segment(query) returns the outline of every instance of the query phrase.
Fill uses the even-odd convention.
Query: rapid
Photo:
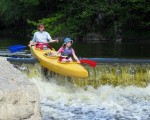
[[[33,82],[37,85],[40,95],[40,99],[42,120],[150,120],[150,88],[149,82],[150,78],[150,65],[146,64],[141,65],[127,64],[126,65],[102,64],[97,65],[97,67],[93,69],[88,66],[84,66],[88,69],[90,76],[88,79],[78,79],[66,77],[44,70],[41,67],[39,63],[34,64],[27,64],[15,65],[13,66],[21,70],[23,74],[27,74],[29,80]]]
[[[13,66],[22,71],[22,74],[26,74],[30,80],[36,84],[40,94],[40,99],[42,120],[150,120],[150,83],[149,85],[150,78],[150,65],[145,63],[141,64],[106,64],[101,64],[97,65],[97,67],[93,69],[88,66],[85,66],[88,71],[90,75],[88,79],[77,79],[64,77],[53,73],[41,70],[40,64],[20,64],[18,63]],[[76,51],[78,56],[86,57],[101,58],[150,58],[150,48],[149,50],[150,43],[139,41],[140,38],[134,42],[130,42],[113,43],[109,41],[107,42],[78,43],[77,44],[74,42],[73,46]],[[0,39],[2,44],[0,44],[0,56],[11,57],[18,58],[19,55],[22,58],[30,58],[31,56],[30,52],[24,52],[20,53],[12,54],[7,50],[4,49],[16,44],[27,45],[31,38],[24,37],[22,38],[11,37],[6,34],[8,36]],[[59,42],[58,46],[52,45],[57,48],[63,43]]]

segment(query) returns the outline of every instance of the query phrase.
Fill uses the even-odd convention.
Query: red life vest
[[[44,46],[45,46],[50,49],[52,49],[52,47],[47,43],[37,42],[36,47],[36,48],[40,48],[38,49],[43,50]]]

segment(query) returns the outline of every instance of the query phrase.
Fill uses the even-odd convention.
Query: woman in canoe
[[[69,38],[65,38],[64,41],[63,46],[62,44],[62,48],[61,46],[57,52],[59,54],[60,52],[61,55],[59,61],[62,62],[72,62],[73,61],[72,56],[79,64],[80,62],[77,56],[76,55],[74,49],[70,46],[73,44],[73,40],[72,40]]]
[[[35,32],[33,37],[32,42],[31,40],[28,46],[29,46],[29,47],[33,45],[36,45],[36,47],[42,50],[51,49],[52,49],[51,45],[50,47],[48,43],[51,42],[57,42],[58,44],[58,39],[54,40],[52,39],[49,33],[45,31],[45,27],[43,23],[42,25],[41,22],[37,27],[38,31]]]

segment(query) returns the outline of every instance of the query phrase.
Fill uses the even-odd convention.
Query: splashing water
[[[95,88],[89,86],[86,91],[76,86],[63,86],[59,85],[49,82],[44,82],[39,78],[32,78],[31,80],[37,85],[40,92],[41,100],[41,108],[42,112],[43,120],[54,120],[52,119],[61,120],[88,120],[92,119],[93,120],[102,119],[117,120],[115,119],[122,120],[127,120],[125,119],[134,120],[132,119],[139,120],[146,120],[150,119],[150,96],[149,89],[150,91],[150,86],[149,86],[145,88],[140,88],[132,86],[123,88],[124,87],[119,87],[105,86],[107,85],[97,88],[99,89],[93,89]]]
[[[150,119],[150,87],[147,81],[147,86],[143,87],[139,87],[131,85],[119,86],[113,87],[115,85],[103,84],[95,89],[93,86],[86,85],[86,90],[76,84],[72,84],[74,80],[66,77],[60,76],[54,73],[50,74],[50,72],[46,77],[41,74],[41,70],[39,69],[39,65],[35,65],[36,68],[31,67],[30,72],[28,72],[29,79],[34,82],[37,86],[40,93],[42,119],[45,120],[102,120],[146,120]],[[94,71],[90,71],[92,75],[94,74],[97,76],[90,76],[90,78],[96,79],[108,77],[106,78],[112,78],[115,74],[122,75],[120,78],[123,78],[124,80],[128,80],[128,76],[121,73],[127,72],[133,80],[137,80],[134,78],[139,78],[135,74],[142,73],[147,73],[143,75],[146,76],[148,82],[150,74],[149,69],[145,68],[149,71],[147,71],[139,70],[138,65],[136,66],[130,65],[132,66],[127,66],[123,67],[117,66],[117,70],[114,70],[114,67],[112,65],[103,67],[104,66],[98,67],[97,66],[96,70],[92,69]],[[122,83],[118,78],[116,83]],[[107,79],[107,83],[112,82],[108,79]],[[101,69],[101,71],[97,71],[97,69]],[[115,82],[115,78],[111,80]],[[103,73],[107,74],[106,76],[102,74]],[[142,78],[139,77],[140,81]],[[99,72],[102,73],[99,75]],[[106,73],[104,72],[106,69]]]

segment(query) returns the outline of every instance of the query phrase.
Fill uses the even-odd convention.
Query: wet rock
[[[26,76],[20,71],[13,67],[13,65],[8,62],[5,57],[0,57],[0,98],[0,120],[24,120],[22,119],[29,120],[41,120],[40,110],[39,95],[39,94],[35,85],[28,80],[27,76]]]

